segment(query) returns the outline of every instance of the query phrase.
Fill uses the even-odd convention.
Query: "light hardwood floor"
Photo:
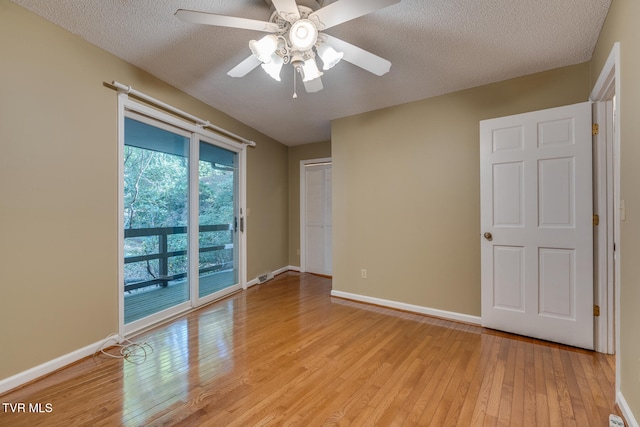
[[[100,357],[87,359],[22,388],[1,396],[0,402],[50,404],[51,413],[11,413],[0,409],[0,425],[22,426],[117,425],[136,426],[161,425],[216,426],[296,425],[301,426],[341,425],[412,426],[607,426],[609,413],[620,414],[614,403],[614,357],[483,329],[478,327],[344,300],[330,297],[331,279],[290,272],[134,338],[154,348],[142,364]]]

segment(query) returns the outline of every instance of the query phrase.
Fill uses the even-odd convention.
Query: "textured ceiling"
[[[322,91],[309,94],[298,84],[298,99],[293,99],[293,70],[289,66],[282,69],[282,83],[275,82],[258,67],[243,78],[231,78],[225,73],[251,54],[247,42],[262,36],[256,31],[191,24],[173,17],[176,9],[187,9],[267,21],[271,11],[264,0],[12,0],[18,4],[281,142],[290,145],[330,140],[330,121],[334,119],[589,60],[612,0],[407,0],[334,27],[326,32],[387,59],[393,64],[388,74],[378,77],[344,61],[324,73]]]

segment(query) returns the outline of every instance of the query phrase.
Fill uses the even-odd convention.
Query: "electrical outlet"
[[[361,272],[361,277],[362,279],[366,279],[367,277],[367,271],[366,269],[362,269]]]

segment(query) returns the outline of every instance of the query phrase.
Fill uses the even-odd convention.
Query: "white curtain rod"
[[[205,128],[209,128],[224,135],[238,140],[247,145],[256,146],[255,142],[244,138],[212,124],[208,120],[204,120],[183,111],[177,108],[156,99],[150,96],[133,89],[132,87],[120,83],[116,81],[112,81],[111,85],[116,88],[118,92],[122,92],[133,95],[150,103],[172,112],[190,120],[196,123],[196,125]]]

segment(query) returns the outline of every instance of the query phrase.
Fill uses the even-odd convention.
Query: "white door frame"
[[[305,210],[306,202],[306,174],[305,169],[307,165],[319,164],[332,162],[332,157],[327,157],[323,158],[319,158],[303,160],[300,161],[300,272],[306,272],[306,226],[306,214]]]
[[[598,267],[598,274],[594,276],[596,285],[594,289],[597,303],[600,307],[600,316],[596,318],[596,351],[616,354],[616,366],[619,366],[620,282],[620,247],[618,243],[620,239],[620,222],[624,214],[621,210],[620,187],[620,52],[619,43],[615,43],[590,95],[590,99],[593,103],[594,123],[598,123],[599,131],[597,136],[594,163],[594,171],[597,177],[596,185],[597,199],[596,212],[600,217],[600,224],[598,228],[598,244],[595,261]],[[616,391],[619,392],[620,370],[616,368]],[[607,119],[611,112],[611,106],[616,111],[612,123]],[[616,249],[614,254],[613,247],[616,242]],[[613,218],[609,213],[613,211]]]

